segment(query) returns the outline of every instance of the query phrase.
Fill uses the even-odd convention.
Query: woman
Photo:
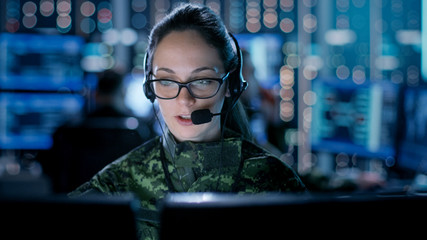
[[[154,27],[150,36],[146,59],[146,79],[144,85],[146,96],[152,101],[157,99],[160,111],[166,126],[163,130],[163,134],[137,148],[108,166],[70,195],[74,196],[96,191],[109,194],[118,194],[122,192],[134,192],[140,199],[142,208],[155,210],[157,202],[170,192],[230,192],[251,193],[271,191],[304,191],[304,186],[297,175],[285,164],[251,142],[246,118],[240,104],[237,99],[245,88],[245,82],[240,76],[240,60],[232,40],[219,17],[206,7],[190,5],[183,5],[172,12]],[[140,222],[139,227],[141,238],[157,238],[157,226],[148,222]],[[193,124],[191,113],[204,109],[208,109],[197,118],[208,116],[208,120],[201,124]],[[211,113],[221,113],[220,116],[212,117]]]

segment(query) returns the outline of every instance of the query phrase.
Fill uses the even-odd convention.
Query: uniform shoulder
[[[248,178],[250,178],[255,182],[263,186],[259,189],[270,190],[278,190],[278,189],[286,191],[300,191],[305,189],[305,187],[298,175],[290,166],[263,148],[252,142],[248,141],[244,141],[242,147],[244,160],[242,173]]]
[[[83,194],[88,191],[96,191],[109,194],[135,190],[131,187],[138,184],[139,179],[145,177],[148,171],[152,171],[153,169],[149,167],[153,159],[157,159],[159,146],[162,146],[158,137],[156,137],[141,145],[108,165],[94,176],[91,180],[81,186],[70,195],[78,196]]]
[[[156,137],[152,139],[135,148],[126,154],[122,156],[106,166],[105,168],[100,171],[97,175],[102,175],[107,173],[128,172],[132,168],[139,168],[139,166],[143,166],[143,163],[148,161],[154,158],[158,154],[159,150],[158,150],[161,145],[159,138],[160,137]]]
[[[242,143],[242,152],[244,159],[247,159],[259,157],[273,157],[275,156],[262,147],[251,141],[247,140],[243,140]]]
[[[279,167],[279,169],[283,169],[282,168],[291,170],[290,174],[292,174],[292,170],[290,166],[273,154],[271,153],[267,150],[253,142],[245,140],[242,145],[242,149],[243,159],[245,159],[245,164],[248,165],[265,165],[271,168],[275,168]]]
[[[116,161],[127,159],[127,161],[143,161],[149,159],[150,159],[151,154],[156,153],[158,154],[160,151],[161,144],[159,135],[157,136],[137,147]]]
[[[157,136],[149,140],[133,150],[131,153],[134,152],[137,154],[143,154],[153,150],[157,150],[158,152],[158,149],[161,145],[160,136]]]

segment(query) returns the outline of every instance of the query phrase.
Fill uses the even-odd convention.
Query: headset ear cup
[[[230,79],[229,88],[230,92],[232,97],[239,97],[241,94],[246,88],[247,82],[238,74],[232,74],[229,79]]]
[[[155,99],[155,96],[151,88],[150,87],[148,80],[150,73],[149,75],[148,62],[148,58],[149,56],[148,51],[147,51],[144,58],[144,74],[143,87],[143,91],[146,97],[153,103]]]
[[[155,98],[155,96],[152,91],[146,79],[147,78],[145,78],[143,86],[143,90],[146,97],[152,102],[154,102]]]
[[[237,40],[230,32],[229,34],[231,38],[234,42],[237,52],[238,62],[236,69],[230,74],[229,88],[233,102],[237,102],[238,99],[243,92],[247,87],[248,86],[248,82],[244,79],[242,71],[243,61],[242,57],[242,53]]]

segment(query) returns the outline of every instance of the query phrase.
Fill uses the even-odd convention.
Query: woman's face
[[[207,43],[197,31],[191,30],[184,31],[174,31],[165,36],[158,44],[153,57],[152,71],[154,79],[168,79],[177,81],[183,83],[196,79],[211,78],[221,78],[226,74],[220,57],[218,51]],[[166,124],[171,132],[178,141],[186,141],[203,142],[217,140],[220,136],[220,117],[213,117],[211,122],[199,125],[194,125],[191,120],[191,112],[202,109],[208,109],[213,113],[219,113],[223,107],[224,97],[229,94],[226,88],[227,84],[223,84],[217,94],[211,98],[205,99],[199,99],[192,97],[186,88],[182,88],[178,96],[174,99],[166,100],[157,98],[160,110]]]

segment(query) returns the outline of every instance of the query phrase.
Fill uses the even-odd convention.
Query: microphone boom
[[[211,121],[213,117],[214,116],[221,115],[221,113],[217,113],[215,114],[211,113],[209,109],[199,109],[201,110],[197,110],[191,113],[191,119],[193,123],[193,124],[198,125],[207,123]]]

